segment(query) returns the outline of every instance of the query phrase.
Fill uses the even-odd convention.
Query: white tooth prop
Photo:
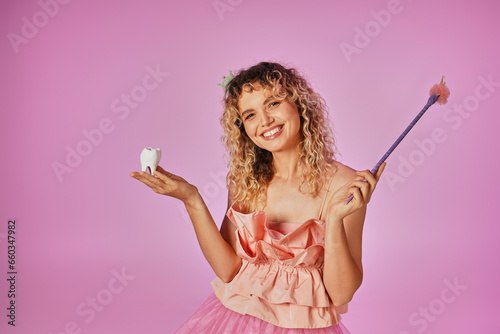
[[[140,157],[141,163],[141,167],[142,171],[146,172],[148,168],[151,175],[155,172],[161,158],[161,149],[159,148],[154,149],[151,147],[147,147],[142,150]]]

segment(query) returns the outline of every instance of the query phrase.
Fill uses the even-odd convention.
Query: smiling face
[[[292,149],[297,150],[302,139],[301,130],[300,117],[296,105],[289,101],[288,97],[284,99],[273,96],[270,89],[264,89],[260,88],[249,92],[244,90],[242,93],[238,102],[238,110],[244,126],[245,131],[254,144],[261,148],[269,151],[273,153]]]

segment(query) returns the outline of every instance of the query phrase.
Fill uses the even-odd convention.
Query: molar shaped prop
[[[149,167],[150,174],[154,173],[158,165],[161,158],[161,149],[159,148],[154,149],[151,147],[145,147],[141,153],[140,157],[141,163],[141,167],[142,171],[146,172]]]

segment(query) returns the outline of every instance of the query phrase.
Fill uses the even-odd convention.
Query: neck
[[[279,152],[273,152],[273,165],[276,172],[273,176],[286,180],[294,179],[301,176],[299,171],[300,155],[300,147],[298,146],[292,150],[283,151]]]

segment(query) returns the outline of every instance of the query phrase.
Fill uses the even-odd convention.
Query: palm
[[[157,166],[156,173],[157,177],[143,172],[139,173],[135,172],[131,173],[131,176],[145,184],[157,193],[176,198],[183,201],[187,199],[192,191],[194,187],[181,177],[165,171],[161,166]]]

